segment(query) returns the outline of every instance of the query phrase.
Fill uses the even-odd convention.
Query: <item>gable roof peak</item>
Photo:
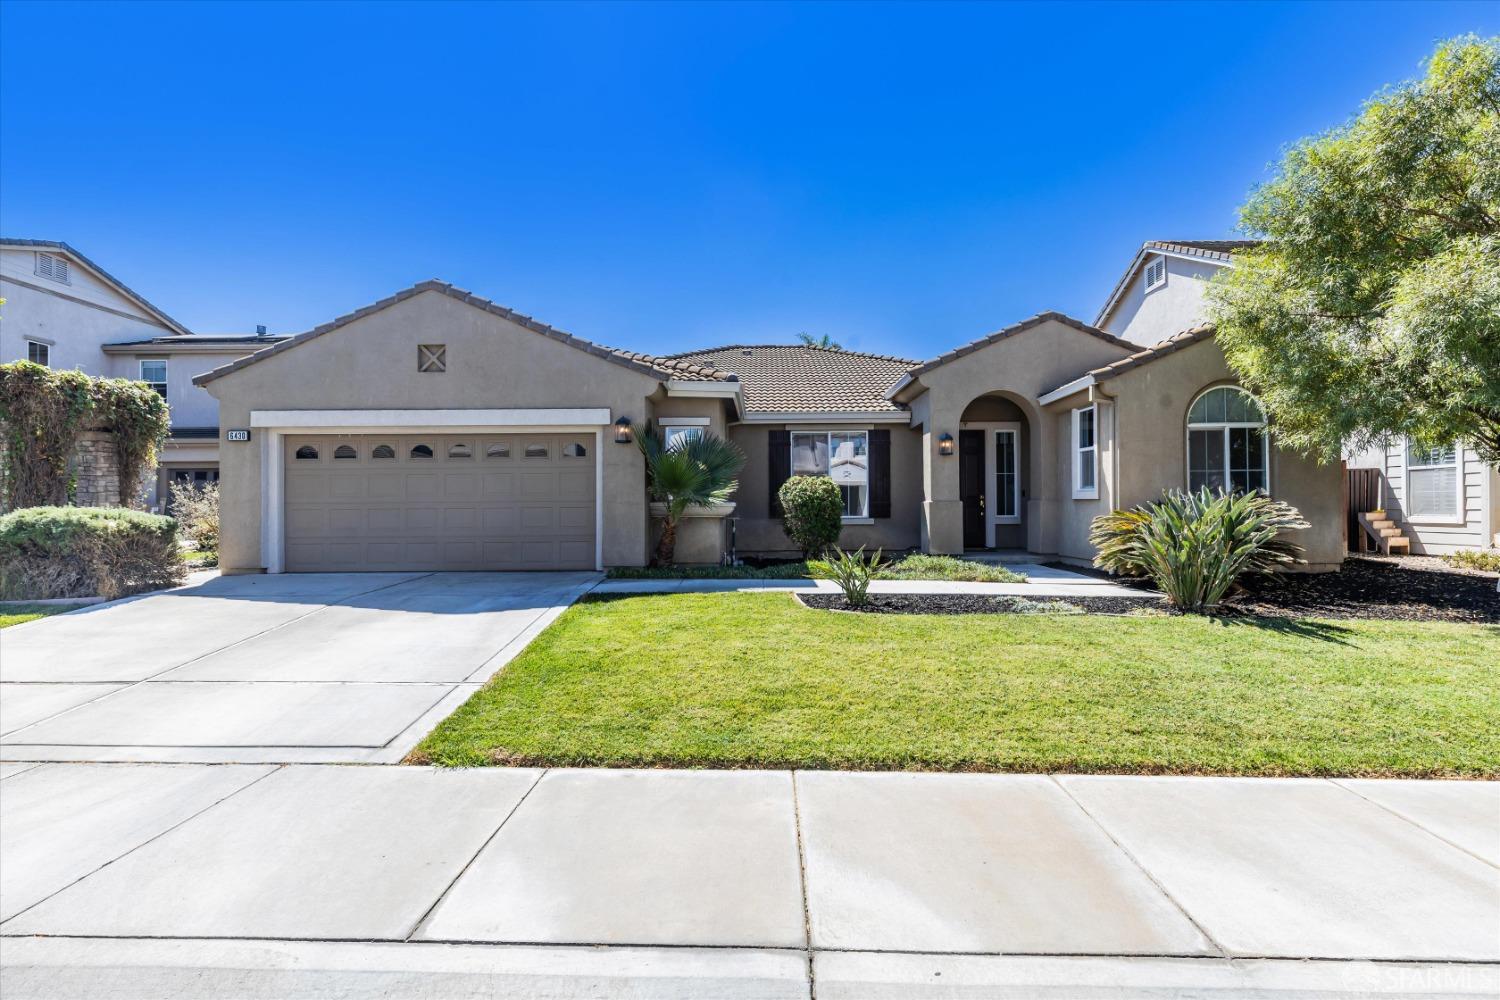
[[[1067,326],[1116,346],[1133,349],[1138,346],[1061,312],[1048,310],[1040,313],[946,352],[913,368],[908,374],[914,378],[989,345],[1049,322],[1054,322]]]
[[[575,336],[439,279],[434,278],[422,281],[375,302],[276,344],[194,377],[193,382],[200,386],[370,315],[426,292],[440,293],[541,335],[594,355],[659,378],[672,378],[689,380],[735,382],[737,378],[731,373],[719,371],[710,366],[607,347]]]
[[[101,267],[81,252],[67,243],[60,241],[0,237],[0,248],[17,249],[25,248],[41,251],[58,251],[66,254],[101,279],[118,293],[152,316],[177,335],[191,335],[189,329]]]

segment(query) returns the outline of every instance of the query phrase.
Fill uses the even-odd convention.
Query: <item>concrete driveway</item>
[[[282,762],[394,762],[598,579],[597,573],[553,573],[314,574],[221,577],[196,586],[106,605],[6,629],[0,661],[0,761]]]

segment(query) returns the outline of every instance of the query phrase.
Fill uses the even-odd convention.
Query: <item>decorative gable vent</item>
[[[70,269],[68,260],[55,254],[39,252],[36,255],[36,264],[35,273],[40,276],[66,284],[70,283]]]
[[[1145,268],[1145,290],[1149,292],[1165,284],[1166,278],[1166,266],[1164,257],[1155,257]]]

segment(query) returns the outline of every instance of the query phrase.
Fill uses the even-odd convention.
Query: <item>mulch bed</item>
[[[870,594],[866,606],[850,606],[841,594],[797,594],[803,604],[814,609],[884,614],[991,614],[999,613],[1030,614],[1056,613],[1126,614],[1145,609],[1154,609],[1161,613],[1170,611],[1159,598],[1152,595],[1137,597],[1107,597],[1027,598],[971,594]]]
[[[1257,583],[1230,600],[1220,613],[1264,617],[1314,617],[1319,618],[1500,623],[1500,599],[1494,574],[1451,568],[1437,560],[1421,559],[1349,557],[1339,573],[1289,574],[1279,580]],[[1099,571],[1058,563],[1058,567],[1093,576],[1108,576]],[[1146,586],[1140,581],[1109,578],[1125,586]]]

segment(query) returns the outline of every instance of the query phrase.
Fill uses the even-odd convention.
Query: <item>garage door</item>
[[[595,435],[551,435],[422,435],[286,436],[285,441],[285,561],[288,571],[589,569],[595,566]]]

